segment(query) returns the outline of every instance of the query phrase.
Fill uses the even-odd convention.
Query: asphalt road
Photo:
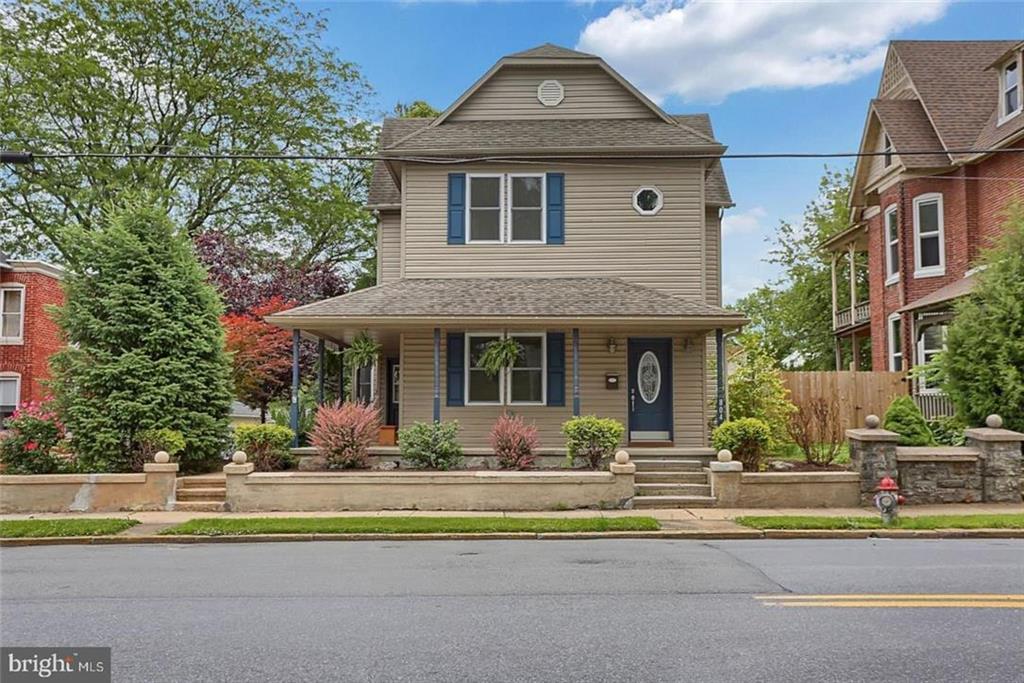
[[[1024,594],[1024,542],[1011,540],[677,541],[606,540],[602,541],[350,542],[198,545],[72,546],[4,549],[0,555],[0,640],[5,645],[112,646],[115,681],[747,681],[1024,681],[1024,610],[989,607],[877,607],[781,606],[772,596],[851,594]]]

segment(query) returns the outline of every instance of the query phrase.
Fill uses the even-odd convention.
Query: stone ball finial
[[[869,414],[865,419],[865,424],[868,429],[876,429],[880,426],[881,422],[878,416],[873,414]]]
[[[154,462],[157,463],[164,464],[169,462],[170,458],[169,454],[165,451],[158,451],[154,456]]]
[[[993,429],[1001,429],[1003,426],[1003,420],[998,414],[992,414],[986,417],[986,426]]]
[[[717,457],[718,462],[731,462],[733,458],[733,455],[731,451],[727,449],[718,450]]]
[[[232,463],[240,465],[247,463],[247,454],[243,451],[240,450],[235,452],[232,456]]]
[[[616,452],[614,457],[617,464],[623,465],[628,463],[630,459],[629,453],[625,450],[620,450]]]

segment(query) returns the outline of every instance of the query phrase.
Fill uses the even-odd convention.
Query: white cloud
[[[746,211],[734,214],[726,213],[722,220],[722,233],[723,237],[729,237],[735,235],[742,235],[760,232],[763,220],[767,214],[766,210],[761,207],[754,207]]]
[[[600,55],[650,96],[658,101],[675,94],[687,100],[720,101],[730,94],[751,89],[778,88],[804,88],[849,82],[882,66],[888,39],[911,26],[932,22],[943,16],[951,0],[931,0],[876,2],[755,2],[740,0],[692,0],[682,3],[665,0],[648,0],[642,3],[625,3],[583,28],[577,48]]]
[[[723,300],[726,305],[734,304],[737,300],[742,298],[756,289],[766,284],[765,280],[759,277],[743,276],[729,276],[727,275],[723,283]]]

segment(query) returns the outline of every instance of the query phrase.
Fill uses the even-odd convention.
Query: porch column
[[[718,328],[715,330],[716,346],[716,377],[717,381],[716,394],[716,423],[720,425],[726,420],[726,362],[723,329]]]
[[[837,263],[837,255],[833,252],[831,259],[831,280],[832,302],[832,313],[833,329],[836,329],[836,322],[838,311]]]
[[[573,414],[575,418],[581,415],[580,403],[580,380],[579,376],[580,358],[579,328],[572,328],[572,349],[573,371]]]
[[[433,361],[434,365],[433,382],[433,422],[440,422],[441,416],[440,389],[440,346],[441,332],[440,328],[434,328],[433,335]]]
[[[318,405],[323,405],[325,396],[325,341],[322,337],[318,339],[317,351],[318,353],[317,370]]]
[[[298,329],[294,329],[292,335],[292,376],[290,410],[290,426],[293,432],[293,447],[299,447],[299,385],[300,333]]]
[[[852,242],[848,249],[850,273],[849,275],[850,285],[850,302],[851,324],[856,323],[855,310],[857,304],[856,291],[855,247]]]
[[[858,341],[856,332],[851,332],[851,348],[852,358],[850,368],[851,371],[857,371],[860,363]]]
[[[343,351],[339,345],[338,357],[339,361],[339,366],[337,380],[337,386],[338,402],[341,403],[345,402],[344,379],[345,357],[344,359]]]

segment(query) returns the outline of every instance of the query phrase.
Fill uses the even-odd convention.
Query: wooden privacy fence
[[[838,396],[841,416],[845,428],[863,427],[865,416],[872,414],[882,417],[894,397],[908,394],[908,383],[903,372],[831,371],[809,371],[805,372],[784,372],[780,373],[785,384],[791,393],[790,400],[799,407],[804,407],[817,398],[831,399]]]

